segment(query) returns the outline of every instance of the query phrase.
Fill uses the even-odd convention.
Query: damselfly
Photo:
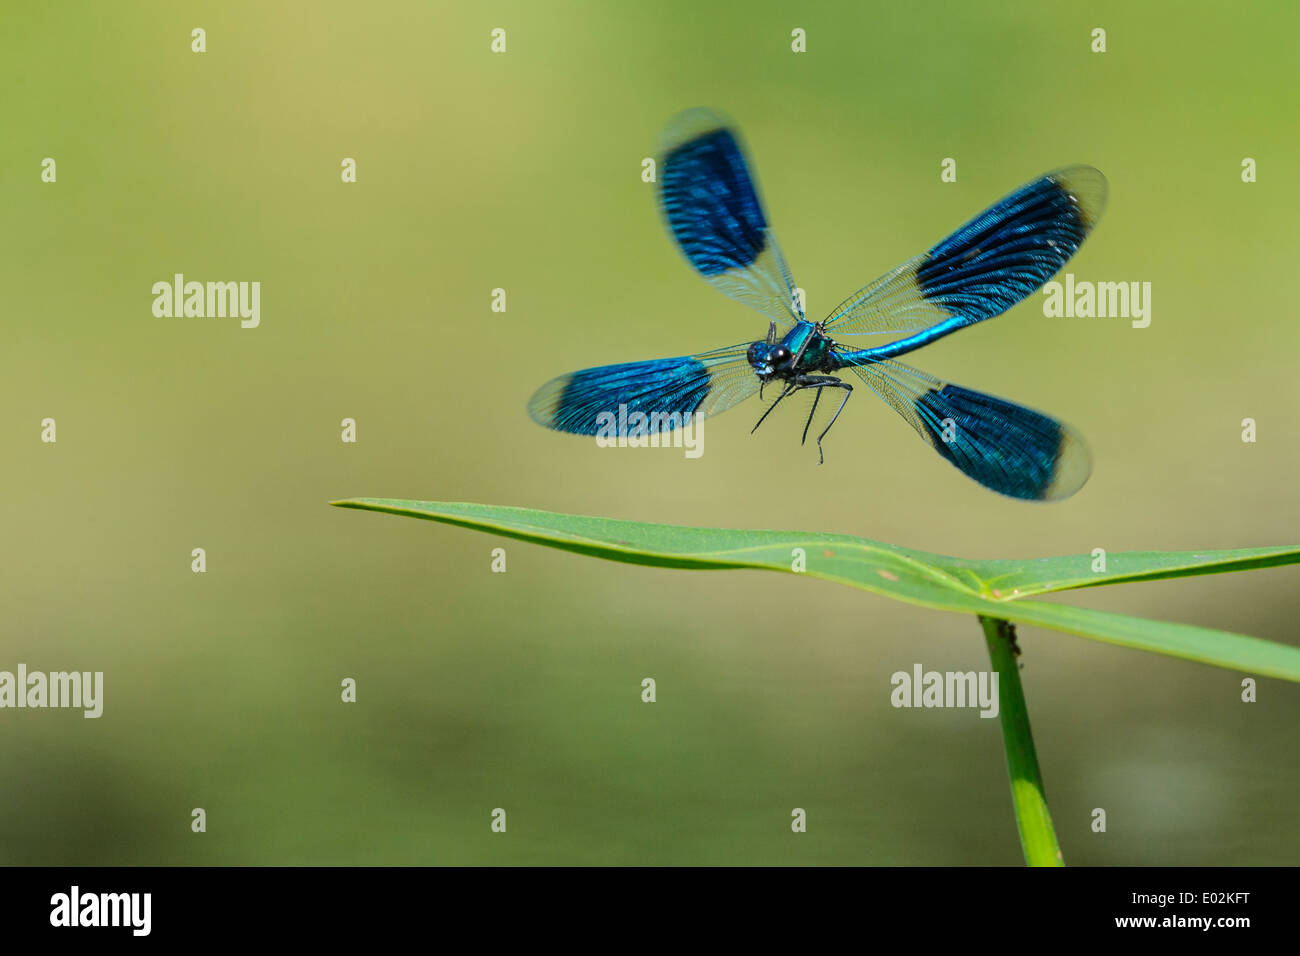
[[[668,430],[694,414],[713,415],[771,387],[779,391],[753,428],[794,392],[813,390],[814,400],[802,433],[805,443],[823,391],[835,392],[840,402],[817,440],[818,448],[845,407],[854,387],[839,376],[849,371],[895,409],[936,451],[968,476],[996,492],[1021,499],[1062,500],[1081,488],[1091,472],[1091,455],[1076,430],[1051,417],[1000,398],[941,381],[896,360],[958,329],[1003,313],[1047,282],[1074,254],[1095,225],[1106,203],[1106,179],[1097,169],[1080,164],[1051,172],[1015,190],[926,252],[907,261],[848,298],[820,323],[807,320],[790,271],[769,225],[739,132],[718,113],[697,108],[678,115],[667,127],[658,165],[659,201],[668,228],[689,263],[707,282],[771,320],[764,339],[693,355],[592,368],[557,377],[536,392],[527,406],[536,422],[559,431],[595,436],[602,413],[642,412],[651,429]],[[836,340],[843,336],[892,334],[903,337],[869,348],[851,348]]]

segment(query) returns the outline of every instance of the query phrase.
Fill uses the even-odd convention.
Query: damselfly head
[[[759,378],[765,381],[775,375],[784,366],[788,366],[793,356],[790,350],[783,345],[777,345],[770,341],[752,342],[747,351],[747,360]]]

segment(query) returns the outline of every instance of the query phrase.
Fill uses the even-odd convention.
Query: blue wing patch
[[[921,295],[968,325],[1002,313],[1045,284],[1078,250],[1102,212],[1106,193],[1106,181],[1100,172],[1089,166],[1076,166],[1040,177],[1001,200],[928,251],[914,273]]]
[[[701,275],[708,277],[753,264],[767,245],[767,220],[748,173],[739,145],[730,130],[719,127],[675,148],[664,157],[661,182],[663,209],[670,229],[688,260]]]
[[[847,364],[873,390],[897,410],[939,454],[973,480],[998,493],[1024,500],[1060,500],[1071,496],[1085,484],[1091,472],[1091,455],[1085,442],[1073,428],[1042,413],[990,395],[943,382],[893,360],[859,365]]]
[[[649,433],[669,432],[698,412],[708,416],[724,410],[757,393],[760,385],[745,357],[748,344],[702,354],[590,368],[561,376],[542,386],[530,399],[527,411],[537,423],[558,431],[593,436],[604,426],[602,416],[608,414],[618,418],[639,412],[647,415]]]
[[[967,325],[1001,314],[1041,287],[1075,254],[1095,225],[1104,209],[1107,190],[1105,177],[1093,167],[1080,165],[1058,170],[1021,187],[968,222],[943,241],[855,293],[841,304],[823,325],[828,332],[841,335],[926,331],[921,335],[889,345],[879,357],[897,356]]]
[[[1058,480],[1064,472],[1063,459],[1069,459],[1074,438],[1065,426],[1051,417],[996,397],[950,384],[928,391],[914,401],[934,450],[964,473],[986,487],[1015,498],[1038,500],[1067,497],[1078,487],[1062,487]]]
[[[658,175],[660,205],[670,234],[696,272],[729,296],[784,324],[802,319],[802,309],[794,300],[794,283],[770,227],[738,132],[719,113],[695,108],[678,115],[668,124],[663,137]]]

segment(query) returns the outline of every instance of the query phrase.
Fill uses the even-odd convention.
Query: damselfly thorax
[[[841,368],[841,364],[834,351],[835,344],[824,332],[820,323],[811,323],[805,320],[797,323],[778,342],[776,322],[771,322],[766,340],[752,343],[747,350],[747,360],[758,378],[760,399],[766,386],[775,380],[784,386],[775,401],[765,410],[751,430],[751,435],[784,399],[799,391],[810,389],[814,391],[814,400],[804,427],[801,442],[805,442],[824,390],[828,388],[841,390],[845,393],[830,421],[818,437],[819,463],[825,459],[820,444],[839,416],[852,393],[852,386],[829,373]]]
[[[778,340],[776,322],[771,322],[766,340],[751,343],[747,351],[747,360],[763,385],[775,378],[787,380],[798,375],[833,371],[841,367],[833,352],[835,344],[824,332],[819,323],[800,321]]]

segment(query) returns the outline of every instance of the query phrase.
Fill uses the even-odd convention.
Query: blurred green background
[[[1294,270],[1297,253],[1296,5],[965,4],[433,3],[21,3],[7,4],[0,39],[3,330],[2,668],[104,670],[106,712],[0,711],[0,862],[18,864],[1019,863],[997,723],[968,712],[891,709],[890,673],[987,667],[978,623],[795,577],[639,569],[507,542],[508,573],[489,573],[493,537],[326,506],[353,495],[492,502],[674,523],[840,531],[955,555],[993,557],[1286,544],[1298,541]],[[798,441],[800,410],[791,406],[751,438],[756,401],[709,422],[703,459],[672,450],[612,451],[535,426],[523,406],[542,381],[579,367],[709,349],[761,337],[765,322],[694,277],[664,233],[640,166],[669,116],[693,104],[726,110],[744,129],[782,246],[816,316],[1026,180],[1068,162],[1096,164],[1112,185],[1106,216],[1069,268],[1079,279],[1152,282],[1153,321],[1043,318],[1040,297],[912,357],[926,371],[1061,415],[1087,436],[1097,462],[1091,482],[1071,501],[1040,507],[997,497],[948,467],[883,404],[862,393],[828,439],[826,465]],[[1066,861],[1081,864],[1294,864],[1300,856],[1300,692],[1264,679],[1255,705],[1241,704],[1238,674],[1025,628],[1023,678]],[[1068,602],[1297,642],[1295,568],[1074,593]],[[262,323],[153,317],[151,285],[172,277],[262,282]],[[340,183],[341,158],[357,158],[358,183]],[[58,444],[39,442],[42,418],[58,420]],[[508,810],[508,834],[489,832],[492,808]],[[939,182],[942,158],[958,159],[958,183]],[[808,810],[808,833],[790,833],[791,808]],[[507,53],[489,53],[491,28],[507,29]],[[357,419],[359,443],[340,443],[342,418]],[[339,702],[342,678],[358,680],[358,703]],[[1092,808],[1108,810],[1108,833],[1089,832]],[[208,833],[190,832],[192,807],[207,809]],[[208,53],[190,53],[191,28],[206,29]],[[57,184],[39,182],[44,156],[57,159]],[[658,703],[639,702],[645,676],[658,680]],[[1096,26],[1108,29],[1108,53],[1088,50]],[[1258,183],[1240,182],[1245,156],[1258,160]],[[193,547],[207,549],[207,573],[190,572]],[[793,28],[807,30],[807,54],[789,51]],[[1258,443],[1240,441],[1244,417],[1258,420]],[[508,312],[489,310],[495,287],[507,289]]]

